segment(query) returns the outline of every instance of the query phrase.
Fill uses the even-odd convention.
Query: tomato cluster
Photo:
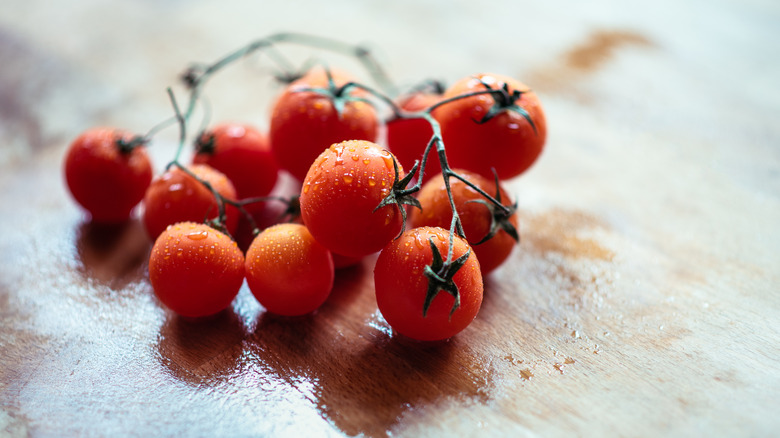
[[[483,277],[507,260],[518,238],[516,207],[500,182],[521,174],[537,160],[546,139],[546,121],[537,97],[528,87],[509,77],[487,74],[468,76],[449,89],[417,90],[393,100],[355,81],[350,74],[317,66],[288,84],[272,105],[268,134],[247,123],[218,123],[197,135],[190,164],[182,164],[178,156],[154,179],[145,149],[150,139],[106,127],[86,131],[72,143],[65,160],[65,178],[73,196],[96,223],[127,221],[137,204],[145,227],[154,244],[149,257],[149,280],[160,302],[184,317],[203,317],[227,308],[244,282],[266,311],[282,315],[300,315],[313,312],[328,299],[338,269],[358,263],[366,256],[379,252],[374,272],[377,306],[386,320],[398,333],[418,340],[442,340],[459,333],[476,317],[483,299]],[[282,171],[300,181],[300,193],[283,201],[270,196]],[[199,77],[190,71],[187,84],[197,91]],[[174,103],[182,134],[189,115],[183,116]],[[382,122],[382,103],[391,109]],[[287,214],[288,223],[280,223],[281,212]]]

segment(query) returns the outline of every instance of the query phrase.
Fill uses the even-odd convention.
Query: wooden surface
[[[623,2],[459,2],[334,2],[248,6],[235,2],[52,2],[9,0],[0,13],[0,206],[0,436],[354,436],[773,436],[780,426],[780,326],[779,322],[780,238],[780,8],[775,1],[657,2],[628,6]],[[510,184],[520,203],[522,242],[508,263],[487,279],[484,306],[472,326],[448,343],[427,345],[395,337],[376,310],[372,289],[372,258],[339,274],[333,295],[316,315],[291,319],[268,316],[244,287],[230,310],[209,321],[191,322],[175,317],[155,300],[144,271],[150,244],[137,220],[114,230],[99,229],[87,223],[64,189],[60,167],[66,144],[86,127],[108,124],[142,132],[171,114],[164,90],[191,61],[209,62],[254,38],[285,30],[303,31],[373,44],[391,73],[403,85],[429,76],[451,81],[484,70],[516,76],[536,89],[547,111],[550,140],[536,167]],[[240,65],[208,88],[216,119],[242,119],[267,127],[265,116],[274,89],[266,79],[267,67],[259,58]],[[158,170],[172,155],[176,132],[165,132],[152,147]]]

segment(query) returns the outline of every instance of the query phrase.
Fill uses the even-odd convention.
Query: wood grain
[[[423,2],[411,16],[404,2],[375,6],[336,1],[325,7],[312,3],[304,16],[293,5],[249,6],[223,2],[105,3],[81,0],[69,7],[13,0],[0,20],[0,131],[4,138],[0,158],[0,436],[772,436],[780,425],[776,415],[780,390],[780,299],[777,294],[780,260],[780,168],[777,85],[780,9],[770,2],[706,4],[709,20],[699,20],[702,3],[674,4],[680,13],[668,15],[669,1],[622,9],[606,1],[600,6],[496,2],[506,16],[522,15],[524,26],[497,26],[489,10],[464,4],[445,12]],[[448,342],[420,343],[395,335],[376,309],[372,272],[375,255],[338,274],[333,294],[317,314],[285,319],[267,314],[244,286],[230,309],[203,321],[176,317],[155,300],[145,272],[150,243],[137,219],[117,227],[98,227],[86,221],[63,187],[60,165],[68,141],[86,127],[104,123],[142,131],[171,114],[163,90],[190,61],[209,61],[251,39],[282,29],[328,34],[337,23],[350,27],[343,39],[371,40],[401,82],[436,75],[450,81],[480,70],[516,75],[536,89],[547,111],[551,137],[539,164],[509,185],[520,204],[522,241],[506,264],[487,278],[483,307],[471,327]],[[258,78],[269,72],[262,60],[251,60],[209,87],[217,119],[249,119],[264,127],[267,105],[276,90]],[[172,155],[177,133],[167,131],[151,147],[158,171]]]

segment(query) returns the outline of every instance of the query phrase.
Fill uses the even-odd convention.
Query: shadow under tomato
[[[367,289],[374,286],[365,266],[359,266],[351,275],[341,276],[331,297],[317,313],[305,317],[286,318],[263,314],[245,344],[250,356],[263,363],[263,369],[276,379],[300,390],[311,400],[321,414],[348,435],[386,436],[404,415],[442,400],[487,401],[490,397],[492,373],[491,366],[456,338],[449,341],[425,343],[386,333],[367,324],[377,312],[375,298]],[[300,388],[301,381],[311,383]]]
[[[84,222],[78,227],[76,240],[75,244],[79,258],[84,267],[85,275],[114,289],[121,289],[129,283],[140,280],[145,276],[143,267],[147,260],[151,246],[142,224],[138,219],[131,219],[121,224],[111,225],[96,224],[91,222]]]
[[[170,312],[160,331],[157,344],[158,359],[173,377],[179,380],[196,386],[223,381],[238,372],[240,358],[243,352],[243,341],[246,336],[245,325],[230,307],[210,317],[198,319],[184,318]]]

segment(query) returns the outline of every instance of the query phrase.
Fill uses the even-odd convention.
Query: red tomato
[[[128,143],[134,136],[127,132],[110,128],[93,128],[82,133],[70,146],[65,159],[64,172],[68,187],[75,200],[90,213],[93,223],[118,223],[127,220],[132,210],[141,200],[152,178],[152,167],[144,147],[136,147],[124,152],[118,143],[121,139]]]
[[[214,314],[228,307],[239,291],[244,279],[244,257],[237,245],[226,235],[203,224],[185,222],[171,225],[158,237],[152,249],[149,262],[149,278],[156,295],[162,303],[178,314],[187,317],[199,317]]]
[[[268,137],[250,125],[235,123],[225,123],[216,126],[202,134],[196,144],[196,154],[193,159],[193,163],[200,164],[207,164],[226,175],[233,184],[240,199],[265,196],[271,191],[276,183],[279,169],[273,157]]]
[[[480,263],[482,275],[486,275],[500,265],[508,258],[516,243],[515,239],[500,227],[493,237],[481,244],[476,244],[484,239],[490,231],[494,215],[490,208],[482,203],[472,201],[485,200],[478,192],[456,178],[450,178],[451,190],[456,207],[459,214],[465,235]],[[431,226],[449,229],[452,218],[452,212],[442,175],[439,174],[424,185],[418,195],[422,210],[411,209],[409,221],[411,227]],[[478,187],[495,198],[496,191],[495,182],[472,172],[458,169],[456,171]],[[503,219],[507,221],[517,230],[518,223],[516,211]],[[512,208],[512,204],[505,190],[500,188],[502,204]]]
[[[321,153],[312,165],[304,180],[300,200],[303,221],[316,240],[332,251],[345,256],[358,257],[377,252],[400,233],[403,222],[402,213],[396,205],[387,205],[375,211],[375,209],[392,190],[395,177],[392,154],[375,143],[355,140],[335,144]],[[399,166],[399,179],[403,177],[403,169]]]
[[[432,112],[440,124],[450,167],[470,170],[489,178],[494,177],[490,168],[495,168],[501,180],[512,178],[524,172],[535,162],[541,153],[545,142],[547,129],[544,112],[537,96],[526,85],[509,77],[489,74],[481,74],[461,79],[445,92],[444,99],[468,93],[486,90],[485,83],[492,89],[502,89],[505,85],[509,88],[505,97],[501,98],[486,94],[460,99],[443,105]],[[489,120],[485,120],[488,112],[495,109],[500,111]],[[515,91],[523,92],[518,99],[512,96]],[[522,112],[526,113],[533,125],[523,116]]]
[[[378,134],[378,122],[376,112],[371,104],[349,98],[364,95],[360,90],[353,90],[343,96],[335,97],[304,90],[308,88],[328,88],[327,78],[323,70],[316,70],[289,85],[281,96],[277,99],[272,111],[270,127],[270,137],[272,149],[277,162],[284,169],[300,180],[304,178],[311,164],[318,155],[331,144],[350,139],[360,139],[374,141]],[[334,75],[336,88],[349,82],[342,74]],[[344,105],[341,111],[337,110],[336,99]]]
[[[266,229],[257,236],[248,250],[245,263],[247,284],[255,297],[269,312],[289,316],[303,315],[314,311],[324,303],[333,288],[334,278],[334,267],[331,253],[314,239],[305,226],[298,224],[279,224]]]
[[[153,240],[170,225],[179,222],[202,222],[206,219],[215,219],[218,214],[218,208],[217,201],[212,192],[200,182],[177,167],[172,167],[168,171],[153,180],[144,198],[144,206],[143,221],[149,235]],[[197,177],[211,184],[216,191],[222,196],[229,199],[236,200],[235,188],[225,175],[207,165],[198,164],[188,167]],[[236,230],[239,213],[235,207],[226,204],[226,228],[232,235]]]
[[[416,161],[422,161],[422,157],[426,147],[431,141],[433,134],[433,130],[429,122],[423,119],[396,119],[387,123],[386,130],[388,147],[406,169],[411,169]],[[423,93],[415,93],[403,99],[398,104],[401,109],[408,112],[417,112],[422,111],[441,100],[442,96],[437,94]],[[428,180],[432,176],[442,171],[435,146],[433,146],[428,157],[423,180]]]
[[[444,291],[439,291],[431,303],[424,317],[423,310],[429,285],[429,279],[424,273],[425,267],[431,265],[434,259],[429,240],[433,241],[443,259],[446,259],[449,243],[449,236],[447,230],[431,227],[422,227],[406,231],[399,239],[393,241],[382,250],[375,265],[374,276],[377,304],[382,315],[394,330],[403,335],[417,340],[432,341],[450,338],[467,327],[476,316],[481,306],[483,294],[483,283],[477,258],[472,252],[452,279],[460,295],[460,304],[455,311],[451,313],[455,301],[453,296]],[[453,250],[455,259],[464,255],[469,249],[469,245],[462,239],[455,237]]]

